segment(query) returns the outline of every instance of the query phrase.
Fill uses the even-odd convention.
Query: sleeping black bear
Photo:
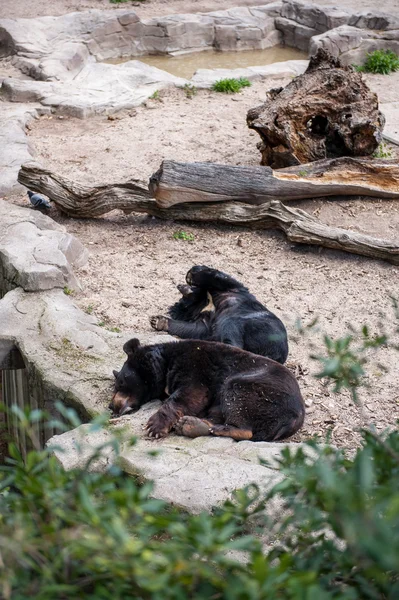
[[[115,388],[110,407],[114,414],[121,415],[138,410],[142,404],[155,399],[164,400],[162,407],[149,419],[146,427],[148,435],[155,438],[165,437],[173,427],[177,433],[190,437],[209,435],[229,437],[237,440],[270,441],[280,440],[291,436],[302,426],[305,414],[303,401],[296,379],[287,368],[272,360],[231,346],[214,342],[189,340],[142,347],[136,338],[125,343],[123,348],[128,357],[120,372],[115,372]]]
[[[165,316],[157,316],[150,319],[151,326],[158,331],[164,331],[184,339],[199,339],[220,342],[238,347],[253,353],[268,357],[283,364],[287,360],[288,350],[287,332],[281,320],[258,301],[242,284],[223,272],[204,266],[194,266],[187,272],[186,279],[188,285],[178,286],[183,298],[169,309],[170,318]],[[207,309],[211,299],[212,310]]]

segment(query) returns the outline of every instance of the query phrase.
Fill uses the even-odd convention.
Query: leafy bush
[[[399,431],[380,436],[373,431],[364,431],[362,445],[351,460],[340,450],[310,442],[295,453],[284,450],[278,464],[285,477],[264,496],[253,486],[237,492],[232,500],[215,510],[213,514],[188,515],[151,496],[152,486],[123,475],[115,463],[103,474],[90,472],[91,463],[109,446],[118,454],[122,436],[116,431],[109,442],[98,448],[83,469],[65,472],[49,449],[39,450],[35,441],[36,424],[44,418],[42,411],[23,412],[15,405],[12,411],[35,447],[23,457],[12,442],[9,447],[9,457],[0,470],[0,597],[6,600],[59,600],[79,598],[85,600],[162,600],[204,599],[239,600],[393,600],[399,597]],[[322,366],[319,376],[334,384],[336,390],[348,388],[356,400],[370,352],[388,344],[399,349],[384,331],[372,336],[366,326],[338,340],[325,338],[326,353],[316,357]],[[58,409],[67,423],[75,428],[79,423],[74,411],[58,405]],[[263,510],[279,497],[285,509],[272,517]],[[265,534],[274,541],[269,554],[264,550],[261,541]],[[91,430],[105,426],[106,415],[92,422]],[[64,430],[69,426],[54,421],[49,424]],[[230,551],[240,551],[245,560],[239,561]],[[247,532],[257,526],[260,537]],[[398,305],[394,303],[397,318],[399,314]]]
[[[390,50],[376,50],[367,54],[367,58],[363,66],[355,66],[356,70],[360,72],[365,72],[379,74],[387,74],[399,70],[399,58],[397,54]]]
[[[216,82],[212,86],[212,90],[217,92],[226,93],[235,93],[239,92],[242,88],[251,86],[250,81],[246,78],[241,77],[240,79],[234,78],[228,78],[222,79]]]

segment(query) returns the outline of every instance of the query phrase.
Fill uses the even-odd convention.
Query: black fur
[[[238,281],[226,274],[205,266],[193,266],[187,274],[186,279],[189,286],[178,286],[183,293],[182,298],[169,309],[170,318],[153,317],[151,323],[154,328],[167,331],[172,335],[185,339],[198,339],[222,342],[272,359],[283,364],[287,360],[288,350],[287,332],[281,320],[264,306]],[[208,293],[212,299],[214,310],[206,310]]]
[[[302,426],[305,412],[302,398],[296,379],[287,368],[270,359],[219,343],[190,340],[177,343],[169,343],[140,347],[137,340],[132,340],[124,347],[128,357],[120,372],[116,372],[115,391],[110,407],[117,415],[136,410],[143,404],[151,400],[165,398],[165,388],[169,396],[158,411],[151,417],[147,425],[148,434],[153,437],[163,437],[182,420],[193,417],[194,425],[198,421],[206,433],[189,434],[183,427],[181,431],[184,435],[214,435],[257,441],[269,441],[278,440],[291,436]]]

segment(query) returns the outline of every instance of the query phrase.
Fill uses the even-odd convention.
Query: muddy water
[[[293,48],[277,46],[261,50],[249,50],[237,52],[219,52],[214,50],[210,50],[171,57],[172,56],[149,56],[137,57],[140,61],[168,72],[176,76],[188,79],[192,77],[195,71],[200,68],[209,69],[223,68],[228,69],[243,68],[251,66],[262,66],[278,62],[289,60],[304,60],[308,58],[306,53]],[[104,61],[113,64],[119,64],[133,59],[130,58],[122,58]]]

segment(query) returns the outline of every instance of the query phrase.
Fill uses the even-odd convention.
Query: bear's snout
[[[116,392],[113,397],[109,406],[110,410],[116,415],[121,416],[130,412],[135,412],[139,407],[137,402],[134,397],[130,396],[129,394],[125,394],[120,392]]]

